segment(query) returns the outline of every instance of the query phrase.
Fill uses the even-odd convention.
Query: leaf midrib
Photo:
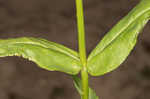
[[[56,49],[45,46],[44,46],[41,44],[33,42],[16,42],[14,43],[10,42],[8,43],[13,45],[14,44],[24,44],[31,45],[40,46],[40,47],[48,49],[53,50],[66,55],[73,58],[74,59],[78,61],[79,61],[79,58],[73,55],[68,52],[65,51],[58,47],[54,45],[50,45],[53,46],[58,49],[56,51]]]
[[[114,37],[106,46],[105,44],[105,47],[101,49],[101,51],[98,52],[93,56],[89,59],[88,60],[88,61],[99,54],[99,53],[103,52],[104,49],[105,50],[113,41],[114,43],[114,40],[118,39],[116,38],[120,36],[122,32],[128,28],[133,22],[145,13],[147,13],[150,9],[149,7],[149,9],[142,11],[144,12],[138,13],[140,14],[136,16],[138,17],[134,18],[134,20],[128,23],[127,26],[120,30],[118,34],[115,36]],[[108,31],[108,33],[109,33],[109,32]]]

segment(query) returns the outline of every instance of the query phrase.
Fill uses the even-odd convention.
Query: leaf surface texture
[[[88,71],[91,75],[96,76],[102,75],[111,71],[117,68],[127,57],[135,45],[136,43],[139,32],[141,31],[148,21],[150,17],[150,0],[142,0],[135,8],[134,7],[130,13],[126,16],[111,29],[104,37],[101,41],[91,53],[88,58],[88,64],[87,62],[88,67]]]
[[[39,66],[44,69],[52,71],[59,71],[64,72],[70,74],[76,74],[80,71],[81,67],[78,54],[74,51],[62,45],[52,42],[48,41],[44,39],[27,37],[22,37],[24,38],[5,39],[0,39],[0,57],[11,56],[21,56],[24,58],[26,58],[34,62]]]

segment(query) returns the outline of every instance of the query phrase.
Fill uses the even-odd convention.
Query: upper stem
[[[83,7],[83,3],[82,2],[84,1],[80,0],[76,0],[76,4],[77,18],[78,33],[78,37],[79,49],[80,58],[83,65],[86,66],[86,53],[85,38],[85,31],[84,26],[85,28],[84,24],[84,20]]]
[[[83,1],[81,0],[76,0],[76,4],[77,18],[78,34],[79,51],[80,59],[83,67],[81,71],[81,75],[82,87],[82,94],[81,98],[84,99],[88,99],[89,95],[89,92],[88,79],[87,64],[86,65],[87,61],[86,56],[86,52],[85,37],[85,31],[84,20],[83,5]]]

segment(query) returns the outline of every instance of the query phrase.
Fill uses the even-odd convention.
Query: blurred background
[[[29,37],[40,37],[55,42],[60,43],[73,49],[77,51],[77,30],[76,25],[75,4],[75,0],[0,0],[0,38],[9,38],[26,36]],[[73,86],[72,79],[69,75],[59,72],[52,72],[44,70],[40,68],[34,63],[29,61],[22,58],[14,57],[6,57],[4,58],[0,58],[0,99],[78,99],[80,98],[78,94]],[[103,76],[99,77],[91,77],[90,82],[90,86],[95,89],[96,92],[100,99],[150,99],[150,39],[150,24],[149,22],[140,35],[138,42],[136,46],[128,58],[118,69]],[[87,55],[95,47],[100,40],[112,27],[115,24],[133,8],[140,0],[84,0],[85,14],[86,33],[87,51]]]

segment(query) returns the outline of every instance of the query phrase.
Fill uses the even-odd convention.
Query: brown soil
[[[77,40],[75,10],[74,0],[0,0],[0,38],[23,37],[21,36],[39,37],[43,38],[59,43],[63,44],[77,51]],[[37,67],[37,65],[24,59],[16,57],[8,57],[4,58],[0,58],[0,99],[78,99],[80,98],[73,86],[71,77],[66,74],[58,72],[50,72]],[[96,91],[98,96],[100,96],[100,99],[150,99],[150,40],[150,24],[148,24],[140,35],[138,42],[131,54],[125,62],[116,70],[110,73],[100,77],[92,77],[90,80],[90,84]],[[118,21],[124,16],[137,4],[139,0],[84,0],[85,8],[85,15],[87,46],[88,53],[94,48],[99,41],[110,28]]]

